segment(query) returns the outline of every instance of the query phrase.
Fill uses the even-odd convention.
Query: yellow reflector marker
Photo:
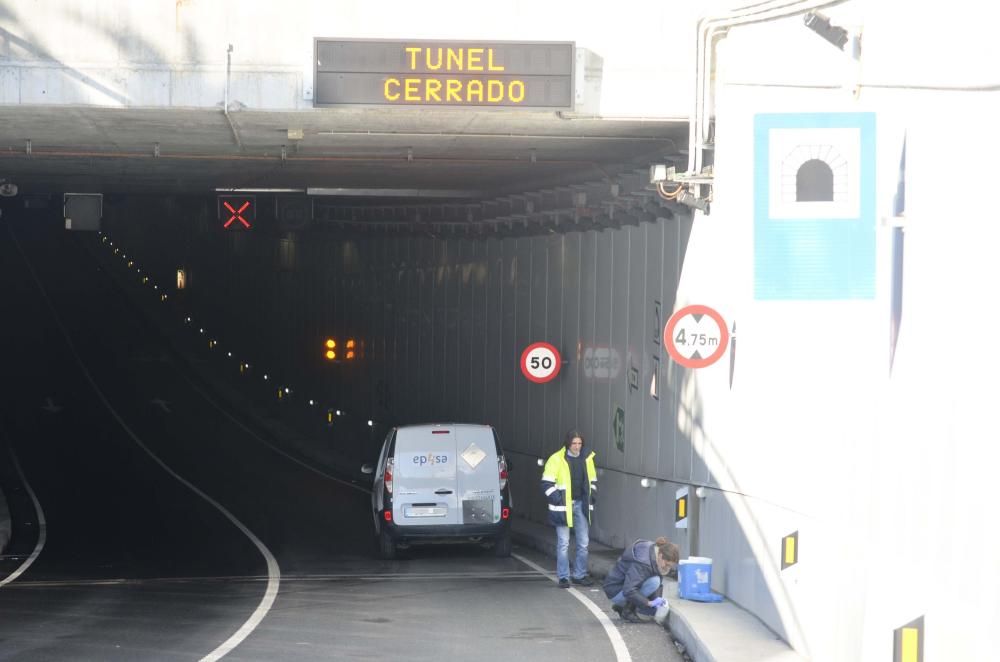
[[[903,628],[902,632],[901,653],[901,662],[918,662],[919,647],[918,642],[919,633],[917,629],[913,628]]]
[[[325,355],[328,360],[334,360],[336,357],[336,353],[332,350],[328,350]]]
[[[355,346],[355,342],[353,339],[349,339],[346,343],[346,347],[349,349],[353,349]]]
[[[336,341],[333,339],[327,339],[325,344],[327,348],[332,349],[336,348]]]
[[[356,356],[355,355],[354,351],[348,351],[346,355],[346,358],[348,359],[352,359]]]
[[[922,616],[895,630],[893,640],[893,662],[923,662],[924,624],[924,617]]]
[[[798,563],[798,538],[799,532],[797,531],[785,536],[782,540],[781,569],[783,570]]]
[[[690,494],[690,489],[687,485],[675,490],[675,506],[674,510],[675,520],[675,528],[680,529],[687,529],[689,513],[688,510],[688,501]],[[643,479],[639,482],[645,487],[647,486],[647,479]],[[655,484],[655,480],[650,483],[648,484]],[[616,411],[621,411],[620,408]]]

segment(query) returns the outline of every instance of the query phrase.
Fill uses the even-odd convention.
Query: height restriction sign
[[[702,305],[691,305],[680,309],[671,316],[664,329],[664,344],[674,361],[687,368],[699,368],[708,366],[717,361],[725,353],[729,339],[729,332],[725,321],[719,313],[713,309]]]
[[[546,342],[537,342],[526,347],[521,356],[520,364],[522,372],[527,379],[536,383],[544,383],[550,381],[556,377],[561,367],[562,360],[558,350],[552,345]]]

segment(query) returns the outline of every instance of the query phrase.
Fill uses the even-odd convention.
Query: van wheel
[[[379,535],[379,551],[381,559],[390,560],[396,559],[397,554],[397,547],[395,542],[392,537],[386,529],[382,528]]]
[[[508,531],[497,538],[494,548],[494,553],[496,557],[505,558],[510,556],[512,551],[512,542],[510,532]]]

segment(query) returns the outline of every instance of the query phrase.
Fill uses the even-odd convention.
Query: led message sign
[[[574,46],[573,42],[474,42],[316,39],[315,43],[314,102],[315,106],[368,105],[491,107],[564,110],[573,108]]]

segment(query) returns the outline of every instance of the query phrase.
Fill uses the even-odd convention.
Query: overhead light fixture
[[[486,192],[478,190],[428,189],[363,188],[341,188],[311,187],[306,189],[307,195],[322,196],[363,197],[401,198],[481,198],[486,197]]]
[[[804,22],[807,27],[842,51],[849,40],[848,32],[845,28],[831,24],[829,18],[817,12],[810,12],[804,15]]]
[[[297,188],[215,188],[214,191],[221,193],[305,193],[307,189]]]

